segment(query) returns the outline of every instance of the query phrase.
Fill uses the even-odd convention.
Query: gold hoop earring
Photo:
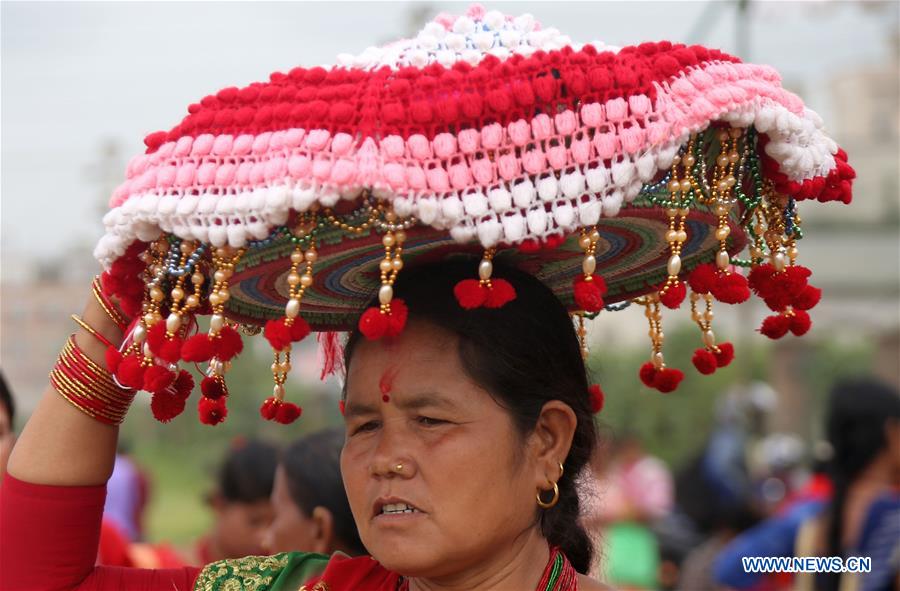
[[[543,509],[547,510],[555,506],[559,499],[559,490],[557,482],[552,482],[548,480],[548,481],[552,486],[553,494],[553,498],[548,502],[544,502],[541,498],[541,490],[536,495],[537,504]]]

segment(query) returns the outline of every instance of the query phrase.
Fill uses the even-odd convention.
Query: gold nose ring
[[[402,463],[399,463],[394,466],[394,472],[399,473],[397,474],[402,473],[404,467]]]

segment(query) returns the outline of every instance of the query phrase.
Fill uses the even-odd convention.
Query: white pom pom
[[[426,34],[431,35],[438,39],[442,39],[446,34],[446,29],[440,24],[433,21],[426,24],[423,29],[423,33]]]
[[[162,233],[159,227],[154,224],[146,222],[139,222],[135,224],[133,229],[138,239],[145,242],[150,242],[155,240],[160,237],[161,233]]]
[[[438,212],[438,203],[436,199],[432,197],[427,198],[421,198],[416,201],[417,216],[421,222],[427,225],[431,225],[436,219]]]
[[[537,191],[540,198],[546,202],[555,200],[558,196],[558,182],[555,176],[551,175],[539,179],[537,183]]]
[[[316,192],[314,187],[310,186],[306,187],[297,184],[292,191],[292,208],[299,212],[306,212],[316,199]]]
[[[244,226],[239,224],[232,224],[227,226],[227,237],[228,245],[234,248],[240,248],[245,246],[247,241],[246,230]]]
[[[774,125],[777,112],[775,108],[768,106],[763,106],[757,111],[754,123],[754,127],[761,133],[767,133]]]
[[[601,215],[602,207],[600,201],[593,199],[587,202],[579,203],[578,208],[579,221],[582,226],[589,226],[598,223]]]
[[[634,180],[624,191],[624,198],[627,203],[631,203],[638,196],[643,185],[639,180]]]
[[[474,37],[474,42],[476,47],[484,51],[486,51],[492,47],[494,40],[494,36],[491,32],[484,31],[477,33]]]
[[[258,213],[262,211],[265,205],[267,189],[263,187],[260,187],[253,190],[249,196],[248,201],[250,205],[249,211],[253,213]],[[201,199],[200,211],[203,211],[203,199]]]
[[[417,38],[417,42],[420,48],[427,50],[435,50],[438,46],[438,39],[434,36],[427,33],[423,31],[423,32],[419,34]]]
[[[461,56],[463,60],[471,65],[477,65],[481,61],[482,55],[479,51],[472,49],[466,50],[461,53]]]
[[[110,228],[117,225],[119,219],[120,213],[120,208],[117,207],[108,211],[103,217],[102,221],[105,228]]]
[[[269,188],[266,195],[266,209],[271,210],[288,210],[291,197],[289,189],[286,185],[281,184]]]
[[[610,173],[608,169],[602,166],[597,168],[588,169],[585,174],[588,190],[592,193],[597,193],[601,192],[609,185],[610,179]]]
[[[201,195],[197,207],[196,212],[202,214],[210,214],[214,212],[219,198],[220,196],[207,193]]]
[[[475,24],[473,20],[466,16],[461,16],[456,19],[453,25],[452,30],[456,33],[466,35],[472,33],[475,29]]]
[[[142,213],[151,215],[157,213],[159,202],[159,196],[151,192],[140,197],[138,210]]]
[[[158,211],[159,215],[170,216],[175,212],[178,205],[179,197],[175,195],[164,195],[159,199]]]
[[[540,207],[530,209],[526,214],[527,223],[529,230],[532,235],[541,235],[546,229],[547,223],[548,221],[546,212],[543,206],[538,206]]]
[[[488,195],[489,204],[492,210],[497,213],[505,213],[512,205],[512,196],[509,191],[502,187],[499,187],[491,190]]]
[[[535,25],[535,21],[534,17],[530,14],[526,13],[514,19],[514,26],[521,31],[528,32],[532,31]]]
[[[512,215],[502,217],[501,220],[506,241],[512,243],[517,243],[524,239],[526,234],[526,223],[525,218],[521,215],[517,213]]]
[[[256,221],[246,225],[246,229],[252,238],[258,240],[262,240],[268,237],[270,233],[269,227],[261,221]]]
[[[418,68],[422,68],[428,64],[428,53],[423,49],[415,49],[408,52],[406,56],[410,65]]]
[[[677,151],[680,144],[676,144],[669,144],[660,149],[657,161],[657,167],[660,169],[666,169],[671,166]]]
[[[177,235],[184,239],[189,240],[191,239],[206,243],[210,242],[209,237],[209,228],[203,224],[202,220],[198,218],[192,218],[189,223],[190,225],[184,228],[184,233],[178,233]]]
[[[603,214],[607,217],[615,217],[619,212],[623,203],[624,196],[622,190],[615,190],[601,197]]]
[[[215,225],[208,227],[208,240],[211,245],[215,247],[226,246],[228,238],[227,235],[227,230],[225,225]]]
[[[514,49],[519,45],[522,37],[520,32],[512,29],[505,29],[500,32],[500,40],[503,46]]]
[[[412,200],[408,198],[398,197],[393,200],[393,204],[394,212],[401,217],[409,217],[413,211],[413,204]]]
[[[611,168],[612,178],[615,185],[623,188],[630,184],[635,175],[635,168],[633,164],[630,160],[623,160],[625,161],[613,163]]]
[[[560,180],[561,189],[564,196],[571,199],[575,198],[583,194],[585,189],[585,180],[584,176],[581,172],[576,170],[576,171],[562,176]]]
[[[177,216],[186,216],[192,214],[196,209],[199,202],[199,196],[195,195],[185,195],[179,199],[176,209]]]
[[[513,201],[518,208],[526,208],[531,204],[535,197],[535,190],[534,186],[530,180],[526,178],[526,179],[513,185],[512,190]]]
[[[503,233],[503,229],[501,224],[496,218],[482,221],[477,224],[477,232],[478,238],[484,248],[489,248],[495,246],[500,240]]]
[[[451,237],[458,243],[466,243],[471,241],[475,238],[476,230],[472,227],[459,225],[451,228],[450,233]]]
[[[220,196],[216,204],[215,213],[221,215],[228,217],[234,214],[236,210],[237,200],[236,196],[232,194],[226,194],[221,196]]]
[[[473,217],[477,217],[485,215],[488,210],[488,201],[484,194],[479,192],[465,194],[462,198],[466,214]]]
[[[566,201],[555,205],[553,208],[553,217],[559,227],[566,229],[572,229],[575,224],[575,211],[572,205]]]
[[[636,164],[637,172],[640,182],[645,183],[653,179],[657,172],[656,162],[653,154],[648,152],[642,155],[637,159]]]
[[[341,197],[340,193],[337,189],[322,187],[319,194],[318,199],[320,204],[326,207],[333,207],[340,201]]]
[[[504,14],[499,11],[495,10],[491,10],[486,13],[483,17],[483,23],[489,27],[493,29],[497,29],[501,27],[505,20]]]
[[[441,201],[441,213],[446,224],[453,224],[460,220],[463,216],[463,208],[462,203],[459,198],[454,195],[450,195]]]
[[[466,48],[466,40],[464,36],[459,34],[452,33],[447,35],[445,39],[445,43],[449,49],[454,51],[459,52]]]

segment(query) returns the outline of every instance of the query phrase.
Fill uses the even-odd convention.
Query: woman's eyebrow
[[[375,406],[361,403],[348,403],[345,408],[344,417],[346,419],[354,418],[360,416],[377,414],[377,410]]]
[[[415,410],[427,407],[434,407],[449,410],[453,410],[458,407],[452,399],[437,392],[425,392],[409,396],[404,396],[395,398],[397,406],[405,410]]]

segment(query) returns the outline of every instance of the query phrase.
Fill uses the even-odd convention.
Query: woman
[[[331,428],[306,436],[294,442],[283,451],[275,476],[271,499],[274,516],[263,540],[264,549],[269,553],[296,551],[330,554],[339,551],[351,556],[361,555],[366,553],[358,534],[345,492],[340,470],[340,457],[344,442],[344,428]]]
[[[576,483],[595,443],[591,413],[603,407],[602,389],[586,381],[584,317],[602,312],[608,303],[630,300],[646,309],[653,352],[638,374],[646,387],[672,393],[685,375],[663,359],[662,307],[679,308],[688,294],[701,337],[692,363],[705,375],[732,362],[734,348],[712,332],[713,302],[737,304],[757,293],[773,311],[760,330],[771,338],[805,334],[820,293],[797,262],[797,200],[850,201],[852,170],[813,112],[781,87],[774,72],[703,47],[653,43],[618,50],[599,44],[581,46],[527,15],[514,18],[476,6],[457,18],[440,15],[415,38],[341,58],[341,66],[273,73],[269,81],[225,89],[192,105],[177,127],[145,137],[148,150],[129,164],[126,180],[115,192],[95,254],[107,271],[51,375],[52,385],[14,451],[3,493],[3,540],[15,535],[29,544],[4,544],[3,587],[199,589],[371,589],[375,590],[600,589],[586,576],[593,550],[579,523]],[[93,505],[101,500],[120,423],[137,388],[152,393],[151,411],[164,423],[183,411],[194,382],[186,367],[206,363],[197,410],[201,421],[215,426],[228,416],[227,370],[243,346],[238,324],[261,325],[274,354],[272,395],[260,406],[261,417],[288,425],[303,411],[286,397],[292,347],[314,330],[322,333],[327,370],[339,367],[334,330],[352,330],[344,352],[346,440],[340,464],[350,506],[368,558],[295,553],[214,563],[203,570],[128,572],[92,568]],[[15,549],[34,547],[54,562],[49,569]],[[198,314],[211,314],[207,333],[194,333]],[[114,303],[131,318],[112,322]],[[749,262],[733,260],[752,241]],[[731,262],[751,265],[749,280]]]
[[[363,544],[378,561],[301,555],[281,555],[269,570],[290,583],[317,582],[308,576],[328,564],[324,576],[344,576],[375,589],[506,589],[533,589],[556,568],[583,590],[602,589],[600,584],[573,570],[586,571],[593,553],[584,530],[577,524],[578,500],[574,479],[590,456],[595,438],[579,344],[566,311],[550,291],[530,275],[510,269],[501,274],[515,286],[519,297],[502,310],[465,311],[454,300],[452,287],[471,270],[463,263],[427,267],[407,275],[397,289],[409,306],[409,328],[394,342],[369,342],[354,334],[347,345],[346,419],[348,436],[340,462],[350,504]],[[111,473],[117,430],[90,418],[49,389],[23,432],[10,460],[10,490],[3,493],[3,540],[19,538],[18,551],[4,542],[3,588],[105,589],[113,585],[131,589],[192,589],[200,569],[145,571],[92,567],[99,516],[90,515],[94,506],[102,508],[103,484]],[[83,318],[110,339],[122,338],[100,308],[90,301]],[[90,357],[101,360],[105,350],[88,332],[79,332],[75,338]],[[52,535],[63,525],[77,528],[81,536],[77,541]],[[43,570],[47,556],[59,557],[59,569]],[[40,560],[28,551],[33,544],[45,549]],[[383,395],[385,376],[390,376],[390,386]],[[537,502],[556,505],[541,510]]]

